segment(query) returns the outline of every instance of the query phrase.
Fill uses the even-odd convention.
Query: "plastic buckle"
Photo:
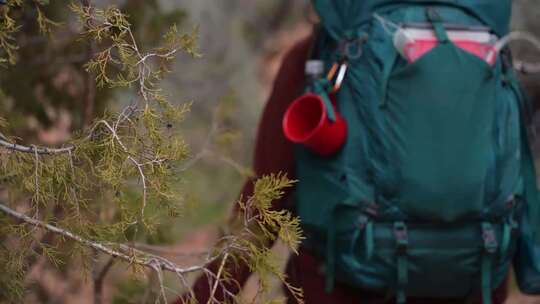
[[[489,223],[483,223],[482,226],[482,237],[484,244],[484,250],[489,254],[493,254],[497,252],[498,246],[498,244],[495,232],[491,224]]]
[[[369,221],[369,218],[365,215],[363,214],[359,216],[358,221],[358,225],[361,231],[362,230],[365,228]]]
[[[517,204],[516,200],[514,195],[510,195],[506,203],[506,207],[511,210],[515,208]]]
[[[378,205],[374,203],[368,203],[364,211],[366,214],[372,217],[377,217],[378,215]]]
[[[396,247],[398,254],[402,255],[407,253],[409,243],[408,238],[408,232],[406,224],[403,222],[397,222],[395,223],[394,224],[394,235],[396,239]]]

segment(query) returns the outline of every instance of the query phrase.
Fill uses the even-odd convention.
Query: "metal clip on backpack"
[[[539,211],[533,161],[524,129],[527,106],[513,72],[500,54],[493,66],[456,46],[447,35],[448,27],[489,27],[499,38],[508,32],[511,0],[403,1],[368,0],[362,1],[313,0],[324,27],[315,49],[328,71],[337,62],[347,63],[348,70],[341,87],[335,96],[335,108],[348,124],[347,140],[339,151],[323,157],[300,144],[296,149],[298,184],[296,196],[297,208],[307,238],[303,246],[325,261],[328,292],[332,290],[335,280],[361,288],[394,295],[399,303],[405,303],[407,297],[443,299],[464,299],[481,291],[485,303],[491,303],[490,292],[504,282],[514,257],[519,284],[525,292],[540,292],[540,262]],[[438,40],[438,45],[411,64],[402,58],[394,46],[391,29],[380,19],[398,25],[422,23],[432,29]]]

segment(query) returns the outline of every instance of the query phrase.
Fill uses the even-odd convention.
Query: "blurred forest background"
[[[150,240],[149,250],[174,258],[177,252],[204,252],[215,239],[250,170],[252,151],[259,118],[284,52],[300,39],[310,34],[313,19],[308,0],[92,0],[95,5],[117,4],[129,15],[139,39],[149,45],[156,44],[155,40],[172,22],[187,28],[198,26],[200,33],[200,51],[204,57],[195,60],[181,57],[170,68],[173,72],[166,80],[164,85],[168,94],[179,102],[193,101],[192,110],[182,126],[192,154],[200,158],[187,172],[187,177],[179,187],[184,187],[193,205],[184,210],[186,216],[171,223]],[[63,142],[69,138],[72,130],[80,128],[105,111],[115,111],[126,105],[111,103],[113,99],[130,100],[116,97],[131,94],[122,90],[96,90],[88,76],[79,73],[75,70],[86,61],[93,50],[91,45],[83,49],[70,46],[73,38],[68,22],[50,43],[43,37],[30,35],[38,30],[27,25],[23,26],[18,66],[8,67],[10,78],[3,77],[0,69],[0,86],[5,96],[0,96],[0,113],[9,120],[11,132],[19,137],[50,145]],[[52,269],[37,266],[33,277],[40,285],[36,292],[27,296],[25,303],[92,303],[92,290],[88,283],[76,273],[60,273]],[[540,5],[537,0],[516,0],[512,28],[532,32],[540,38]],[[135,303],[133,299],[141,293],[140,282],[125,279],[117,288],[111,288],[112,284],[105,284],[105,303]],[[67,1],[52,1],[45,13],[53,20],[64,20],[69,13],[66,7]],[[514,45],[516,57],[539,62],[540,54],[528,45]],[[540,75],[524,76],[527,90],[540,103]],[[106,278],[106,282],[122,282],[125,278],[123,266],[114,266]],[[521,296],[514,291],[509,303],[540,303],[540,300]],[[540,143],[536,143],[536,151],[540,153]],[[244,297],[250,297],[249,288]],[[22,16],[28,19],[36,16]],[[96,98],[85,99],[89,95]]]

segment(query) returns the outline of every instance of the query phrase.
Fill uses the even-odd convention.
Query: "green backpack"
[[[540,213],[533,160],[527,139],[527,127],[531,111],[516,79],[508,50],[501,51],[494,66],[457,47],[447,37],[447,25],[470,27],[489,27],[499,38],[507,34],[512,0],[397,1],[385,0],[313,0],[323,26],[314,47],[316,59],[322,60],[327,71],[336,63],[346,62],[348,69],[341,88],[335,96],[338,111],[348,123],[347,141],[338,153],[321,157],[300,144],[296,148],[297,172],[296,207],[306,235],[304,247],[324,261],[328,293],[332,290],[334,281],[396,297],[398,303],[405,303],[408,297],[443,299],[462,299],[481,292],[485,303],[491,303],[491,292],[506,280],[513,259],[519,285],[524,292],[540,293]],[[435,30],[439,44],[413,63],[409,63],[395,50],[390,25],[414,24],[427,24]],[[328,88],[327,79],[316,79],[309,87]]]

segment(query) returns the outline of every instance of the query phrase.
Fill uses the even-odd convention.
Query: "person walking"
[[[280,200],[273,203],[275,209],[287,209],[300,217],[306,237],[297,255],[292,255],[287,264],[286,273],[292,285],[303,288],[306,304],[393,303],[504,303],[507,297],[509,271],[513,260],[519,286],[525,293],[540,294],[540,215],[533,160],[526,136],[528,104],[511,67],[512,58],[507,48],[498,48],[497,40],[508,34],[512,0],[400,1],[385,0],[351,1],[313,0],[322,24],[320,31],[296,44],[285,56],[259,125],[254,162],[256,177],[282,171],[300,182]],[[238,285],[224,285],[230,293],[237,293],[251,273],[246,265],[240,265],[230,270]],[[200,278],[193,287],[199,303],[206,303],[211,292],[207,281]],[[247,181],[242,196],[249,196],[253,190],[253,181]],[[214,297],[221,301],[229,300],[223,290],[217,290]],[[312,75],[314,65],[328,72],[327,78],[320,71]],[[287,303],[296,303],[290,295]]]

